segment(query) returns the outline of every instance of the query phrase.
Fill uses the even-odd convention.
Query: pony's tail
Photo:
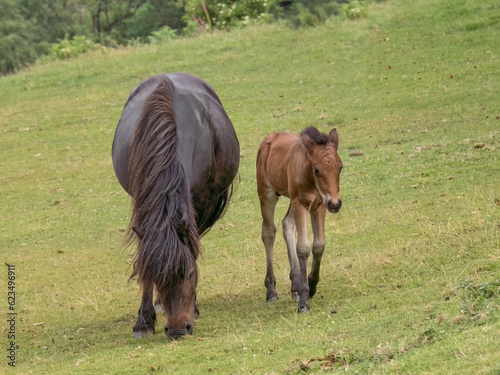
[[[138,240],[133,272],[131,278],[137,276],[140,284],[145,288],[154,283],[158,289],[168,290],[176,279],[183,276],[186,269],[194,269],[199,252],[199,238],[196,222],[196,216],[184,170],[177,157],[177,135],[174,111],[172,101],[173,89],[170,79],[164,78],[146,100],[136,126],[133,137],[129,168],[131,178],[130,189],[133,198],[132,216],[127,236],[129,241]]]

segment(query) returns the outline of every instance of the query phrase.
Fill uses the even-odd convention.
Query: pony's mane
[[[173,88],[170,80],[166,78],[161,80],[145,102],[134,132],[129,168],[131,178],[130,189],[133,200],[132,216],[128,232],[128,241],[138,240],[133,272],[131,277],[138,276],[139,283],[145,287],[154,283],[166,296],[176,281],[186,276],[186,270],[196,266],[196,260],[199,254],[198,235],[194,210],[184,170],[177,157],[177,135],[174,111],[172,102]]]
[[[305,129],[301,132],[301,135],[304,134],[308,136],[315,144],[326,146],[329,141],[329,137],[326,133],[322,133],[314,127],[310,126]]]

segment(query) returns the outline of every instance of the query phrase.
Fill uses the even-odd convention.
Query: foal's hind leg
[[[311,210],[311,222],[314,236],[312,249],[313,257],[312,265],[310,273],[308,277],[309,291],[309,297],[313,297],[316,292],[316,287],[319,281],[320,264],[325,247],[325,237],[324,233],[326,210],[326,208],[322,203],[313,210]]]
[[[136,323],[133,328],[133,334],[134,338],[143,338],[155,333],[155,327],[154,329],[156,318],[155,309],[152,302],[153,294],[153,285],[151,282],[150,286],[143,285],[143,293],[142,298],[141,305],[138,312],[138,319]]]
[[[261,212],[263,220],[262,225],[262,240],[264,244],[266,252],[266,268],[265,285],[267,290],[266,295],[266,301],[271,302],[278,300],[278,296],[276,292],[276,281],[273,268],[273,249],[275,240],[276,228],[274,222],[274,215],[275,207],[279,197],[273,189],[269,188],[261,188],[259,192],[259,196],[261,208]]]

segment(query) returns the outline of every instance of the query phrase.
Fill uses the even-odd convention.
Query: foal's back
[[[272,188],[278,194],[284,196],[289,197],[288,184],[288,166],[294,148],[298,146],[299,138],[297,135],[289,133],[273,133],[264,138],[259,147],[257,157],[257,172],[258,188],[259,192],[264,189],[268,189]]]

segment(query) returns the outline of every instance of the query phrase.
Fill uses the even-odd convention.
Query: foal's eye
[[[194,271],[191,271],[188,276],[187,280],[190,280],[194,277],[195,273]]]
[[[318,168],[315,166],[313,166],[313,173],[315,176],[319,176],[320,172]]]

